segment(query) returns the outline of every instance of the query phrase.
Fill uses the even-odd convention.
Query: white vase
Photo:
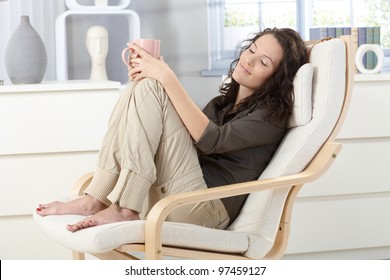
[[[7,45],[5,55],[5,64],[7,73],[12,83],[17,84],[27,84],[40,83],[43,79],[46,70],[47,62],[47,56],[46,49],[42,40],[39,35],[31,25],[28,16],[22,16],[19,25],[11,37]]]
[[[380,45],[374,44],[363,44],[361,45],[360,45],[356,52],[355,58],[355,62],[356,66],[360,73],[365,74],[376,74],[380,72],[382,70],[384,62],[384,52]],[[365,54],[370,51],[371,51],[375,54],[377,58],[377,62],[376,66],[372,69],[368,69],[364,66],[363,62],[363,58]]]

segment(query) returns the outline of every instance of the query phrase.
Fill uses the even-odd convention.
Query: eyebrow
[[[271,57],[268,56],[264,54],[262,55],[264,56],[270,60],[273,65],[274,63]],[[256,48],[258,48],[255,42],[252,43],[254,44]]]

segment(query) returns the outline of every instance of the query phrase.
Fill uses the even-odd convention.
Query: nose
[[[252,66],[254,63],[255,57],[254,57],[251,55],[246,55],[245,58],[245,62],[248,66]]]
[[[247,57],[246,60],[246,62],[248,66],[252,66],[253,62],[253,58],[249,57]]]
[[[97,43],[97,53],[100,54],[102,53],[102,46],[103,42],[102,44],[102,39],[99,39]]]

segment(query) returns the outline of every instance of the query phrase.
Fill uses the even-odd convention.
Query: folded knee
[[[153,96],[157,98],[161,101],[163,101],[168,98],[166,94],[162,85],[156,80],[149,78],[145,78],[137,82],[137,84],[133,89],[133,93],[135,98],[141,97],[142,98],[149,96],[149,97]]]

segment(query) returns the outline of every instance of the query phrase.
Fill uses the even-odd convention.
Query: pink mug
[[[137,39],[133,42],[142,48],[148,53],[157,59],[160,57],[160,40],[148,39]],[[131,67],[129,63],[131,53],[131,49],[128,47],[123,50],[122,55],[122,59],[123,61],[126,65]],[[127,54],[128,50],[130,52]]]

